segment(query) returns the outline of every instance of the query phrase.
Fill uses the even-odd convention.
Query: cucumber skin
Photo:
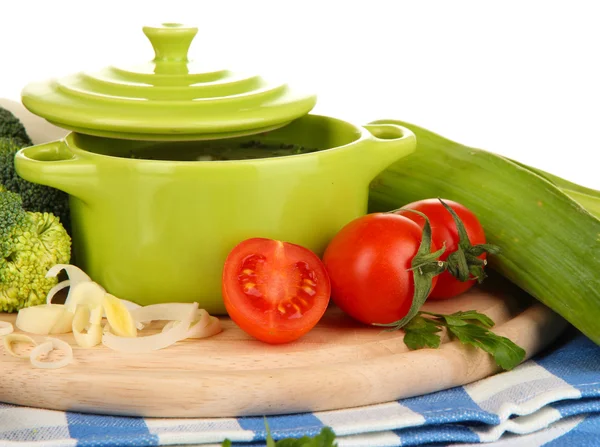
[[[397,120],[378,120],[373,123],[399,124],[413,131],[417,137],[417,150],[382,172],[370,185],[369,212],[389,211],[412,201],[434,197],[444,198],[462,203],[476,214],[485,230],[488,242],[501,246],[501,253],[489,257],[489,266],[556,312],[600,346],[600,220],[548,179],[541,176],[532,169],[490,152],[461,145],[420,127]]]

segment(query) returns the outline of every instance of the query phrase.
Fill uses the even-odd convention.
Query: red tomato
[[[432,239],[438,247],[442,247],[445,241],[445,253],[439,258],[444,262],[450,253],[456,251],[458,247],[459,237],[455,222],[449,211],[445,209],[438,199],[426,199],[404,205],[397,213],[412,220],[423,228],[425,221],[420,215],[404,210],[409,209],[420,211],[428,217],[432,231]],[[467,208],[461,204],[450,200],[443,199],[445,203],[453,209],[463,223],[467,234],[472,245],[482,244],[486,243],[484,231],[477,217]],[[462,282],[446,271],[438,276],[438,281],[428,299],[445,299],[453,297],[465,292],[475,284],[476,280]],[[478,257],[485,260],[485,253]]]
[[[236,246],[227,257],[224,267],[222,287],[225,307],[230,317],[240,328],[250,335],[262,341],[273,344],[286,343],[297,339],[313,328],[322,317],[328,305],[330,297],[330,282],[324,266],[318,256],[311,251],[298,245],[264,238],[252,238],[244,241]]]
[[[422,240],[422,230],[416,223],[404,217],[391,213],[373,213],[356,219],[345,226],[330,242],[323,257],[324,262],[330,277],[332,292],[332,300],[345,312],[357,320],[367,324],[378,323],[389,323],[399,320],[407,315],[413,301],[414,289],[413,272],[408,270]],[[432,244],[432,252],[438,249]],[[437,277],[433,277],[433,285],[437,281]]]

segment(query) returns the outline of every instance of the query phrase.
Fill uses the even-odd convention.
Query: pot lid
[[[293,89],[285,83],[228,70],[206,70],[188,59],[188,50],[198,28],[172,23],[142,27],[152,46],[156,55],[152,61],[133,67],[110,66],[94,73],[82,72],[62,78],[28,84],[22,91],[22,102],[26,108],[57,126],[82,133],[107,137],[143,140],[193,140],[221,138],[259,133],[283,126],[309,112],[316,105],[316,96],[310,93]]]

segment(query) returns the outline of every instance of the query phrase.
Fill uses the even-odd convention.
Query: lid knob
[[[143,31],[150,41],[153,47],[155,54],[155,62],[177,61],[184,62],[188,61],[187,54],[192,41],[197,33],[198,28],[185,26],[178,23],[164,23],[159,26],[147,26],[143,27]]]

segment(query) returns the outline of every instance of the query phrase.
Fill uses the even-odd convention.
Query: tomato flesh
[[[379,323],[390,323],[401,319],[406,316],[413,302],[414,288],[413,272],[409,270],[422,241],[422,230],[416,223],[402,216],[389,213],[374,213],[359,218],[346,225],[330,242],[323,257],[324,262],[330,277],[332,292],[332,301],[353,318],[366,324]],[[431,251],[438,250],[434,242]],[[438,277],[434,277],[432,283],[434,286]]]
[[[449,254],[457,250],[459,241],[459,235],[453,218],[449,211],[445,209],[438,199],[426,199],[406,204],[395,213],[406,217],[423,227],[425,220],[420,215],[406,210],[420,211],[428,217],[432,231],[432,239],[437,246],[441,248],[445,242],[445,252],[439,259],[445,261]],[[464,293],[476,284],[476,280],[461,282],[447,271],[437,276],[438,280],[428,299],[447,299]],[[486,240],[483,228],[474,213],[460,203],[454,201],[443,199],[446,204],[454,210],[464,225],[467,234],[472,245],[485,244]],[[486,254],[484,253],[478,258],[486,260]]]
[[[330,299],[330,282],[324,266],[316,254],[301,246],[285,242],[261,238],[253,238],[242,242],[234,248],[226,259],[223,275],[223,297],[227,312],[234,322],[245,332],[262,341],[275,344],[288,342],[298,339],[314,327],[325,312]]]

